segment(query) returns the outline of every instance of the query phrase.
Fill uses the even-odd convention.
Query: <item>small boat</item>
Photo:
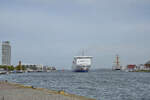
[[[0,69],[0,74],[7,74],[7,71],[3,70]]]
[[[16,73],[23,73],[23,70],[17,70]]]

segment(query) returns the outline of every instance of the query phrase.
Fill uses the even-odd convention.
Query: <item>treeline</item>
[[[16,68],[12,65],[11,66],[5,65],[0,65],[0,69],[1,68],[5,70],[12,71]]]
[[[20,70],[26,70],[25,66],[19,66],[19,65],[14,67],[13,65],[7,66],[9,65],[0,65],[0,69],[9,70],[7,71]]]

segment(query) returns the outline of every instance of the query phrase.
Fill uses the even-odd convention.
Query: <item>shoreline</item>
[[[43,88],[36,88],[33,86],[28,86],[16,83],[10,82],[9,82],[6,80],[2,81],[0,81],[0,90],[4,90],[2,91],[0,91],[0,98],[5,98],[3,97],[7,98],[7,96],[11,96],[16,99],[13,100],[20,100],[16,97],[19,95],[22,95],[22,99],[24,96],[25,98],[21,100],[23,100],[27,98],[29,99],[27,100],[35,100],[34,97],[34,96],[36,97],[40,96],[41,97],[46,98],[46,97],[50,99],[43,99],[46,100],[95,100],[97,99],[88,98],[86,97],[73,94],[67,93],[64,91],[59,91],[51,90]],[[22,91],[22,93],[20,92],[18,91]],[[12,99],[7,99],[9,100],[13,99],[11,98]],[[37,98],[36,100],[38,100]],[[40,98],[39,100],[41,100]],[[6,93],[8,94],[5,94]],[[17,95],[14,95],[15,94]]]

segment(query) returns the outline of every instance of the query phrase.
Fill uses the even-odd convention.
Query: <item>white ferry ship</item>
[[[92,58],[94,57],[90,56],[75,56],[73,60],[72,68],[74,72],[88,72],[90,68],[92,63]]]

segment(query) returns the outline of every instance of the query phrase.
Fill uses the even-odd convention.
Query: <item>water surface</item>
[[[150,73],[138,72],[125,72],[106,70],[94,70],[96,71],[91,71],[87,73],[77,73],[69,71],[63,71],[65,72],[60,71],[44,73],[32,73],[16,74],[4,75],[0,75],[0,80],[4,80],[2,79],[8,80],[12,82],[15,82],[27,85],[32,85],[36,87],[49,88],[47,89],[56,90],[64,90],[67,92],[84,96],[97,99],[98,100],[150,100]]]

